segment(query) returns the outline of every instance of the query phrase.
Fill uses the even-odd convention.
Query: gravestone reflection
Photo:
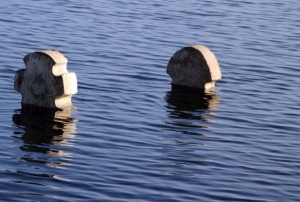
[[[23,58],[26,68],[17,71],[15,75],[14,87],[16,91],[20,92],[22,96],[21,104],[28,104],[38,106],[51,108],[56,109],[69,109],[73,108],[71,98],[73,94],[77,93],[77,78],[75,73],[69,73],[67,70],[67,59],[59,52],[55,50],[46,50],[44,51],[39,51],[31,53],[27,55]]]
[[[181,167],[183,169],[178,169],[168,174],[179,176],[186,176],[195,178],[201,178],[209,168],[203,169],[204,173],[202,173],[202,169],[211,161],[209,154],[207,157],[207,146],[210,143],[207,138],[212,137],[209,130],[206,129],[212,124],[208,122],[215,122],[214,117],[214,112],[218,110],[218,105],[221,99],[212,90],[208,91],[204,91],[203,89],[187,87],[178,85],[172,85],[172,89],[166,93],[165,100],[168,103],[165,105],[168,118],[166,122],[165,120],[167,134],[165,137],[167,144],[163,147],[161,156],[164,156],[166,163],[177,167]]]
[[[176,85],[172,85],[172,89],[166,94],[165,99],[169,105],[165,106],[168,108],[168,116],[171,118],[180,119],[197,120],[201,120],[205,122],[214,122],[207,115],[211,114],[218,109],[218,105],[221,99],[212,91],[204,91],[201,89],[182,86]],[[189,127],[189,123],[187,123],[187,127]]]
[[[24,131],[23,133],[18,132],[13,136],[24,141],[24,145],[19,148],[23,151],[28,151],[32,152],[45,153],[57,156],[63,156],[64,154],[63,150],[53,149],[51,145],[55,145],[62,146],[72,144],[68,141],[75,136],[76,129],[75,120],[71,116],[71,110],[66,110],[62,111],[43,107],[37,107],[29,105],[23,105],[21,110],[16,111],[12,118],[14,123],[16,127]]]

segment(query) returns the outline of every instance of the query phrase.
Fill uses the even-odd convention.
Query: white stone
[[[75,73],[69,73],[67,70],[67,60],[64,55],[59,52],[55,50],[47,50],[30,53],[23,58],[26,68],[17,71],[15,75],[15,79],[14,86],[15,90],[20,92],[22,96],[22,99],[21,103],[57,109],[69,109],[74,107],[71,102],[71,98],[73,94],[77,93],[77,78]]]
[[[217,60],[215,56],[207,47],[200,45],[194,45],[185,47],[175,53],[171,58],[168,64],[167,68],[167,72],[172,79],[172,84],[205,89],[209,89],[214,87],[216,81],[221,79],[221,73],[219,65]]]

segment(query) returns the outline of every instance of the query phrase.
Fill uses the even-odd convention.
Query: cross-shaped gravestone
[[[77,93],[77,78],[74,72],[69,73],[67,70],[67,60],[64,55],[59,52],[55,50],[47,50],[43,51],[39,51],[31,53],[27,55],[23,58],[26,68],[17,71],[15,75],[14,87],[16,91],[20,92],[22,96],[22,104],[27,104],[56,109],[68,109],[73,108],[71,98],[73,94]]]

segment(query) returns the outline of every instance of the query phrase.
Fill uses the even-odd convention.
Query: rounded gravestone
[[[200,45],[193,45],[191,46],[185,47],[175,53],[171,58],[167,66],[167,72],[172,79],[172,84],[184,86],[193,87],[204,89],[208,89],[214,87],[216,81],[221,79],[221,73],[219,65],[217,60],[215,56],[207,47]]]

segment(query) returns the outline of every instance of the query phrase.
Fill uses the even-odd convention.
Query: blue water
[[[299,201],[300,185],[300,130],[299,121],[300,80],[299,59],[300,37],[299,2],[295,0],[276,1],[225,1],[143,1],[108,1],[50,0],[42,1],[26,0],[22,1],[13,0],[1,2],[0,13],[0,63],[0,112],[1,116],[0,179],[0,201],[11,201],[180,201]],[[77,74],[79,92],[71,98],[77,109],[68,114],[33,114],[20,106],[21,95],[13,89],[15,70],[25,68],[22,58],[29,53],[47,49],[57,49],[68,58],[68,70]],[[165,71],[168,61],[175,52],[183,47],[192,44],[201,44],[209,47],[218,59],[222,73],[222,80],[217,82],[215,90],[205,92],[180,90],[171,86],[171,80]]]

